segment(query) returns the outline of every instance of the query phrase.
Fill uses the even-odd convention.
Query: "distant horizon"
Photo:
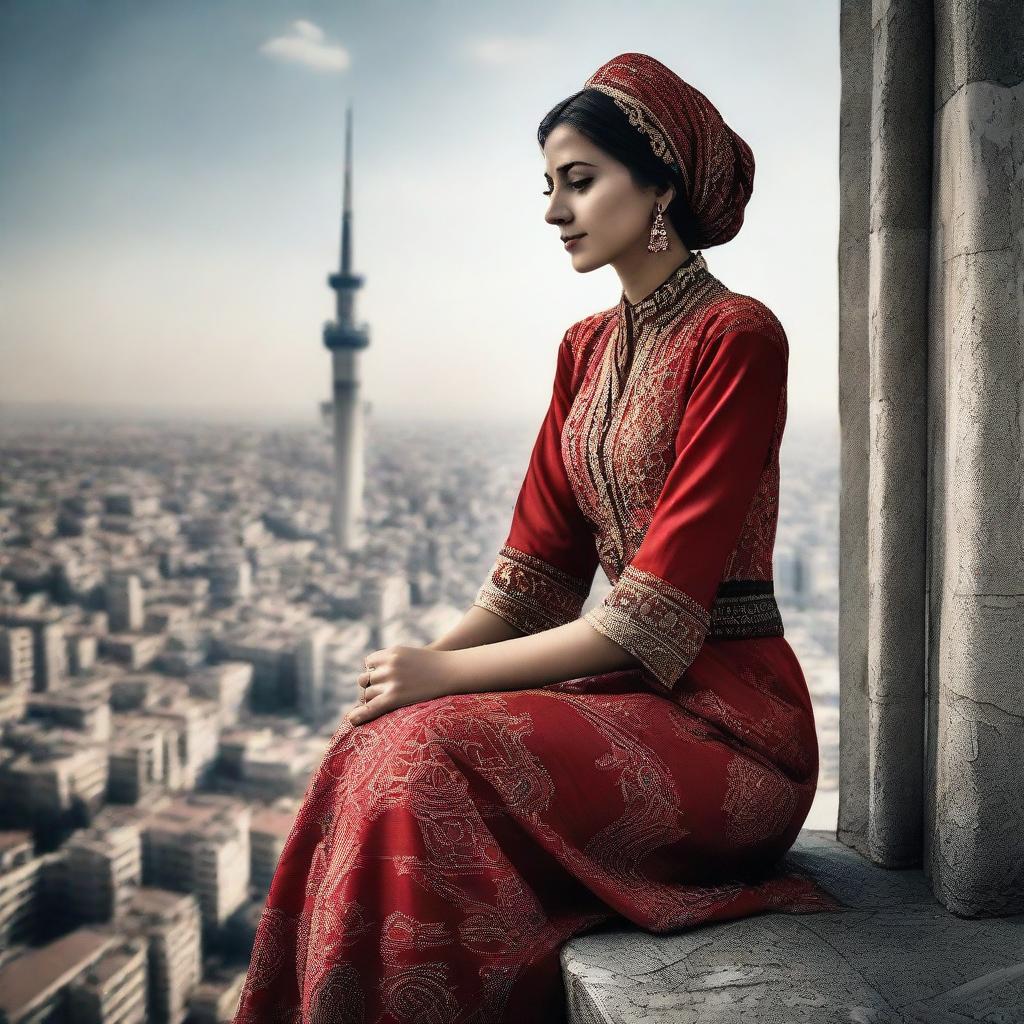
[[[245,407],[157,405],[124,402],[120,403],[98,404],[68,402],[0,400],[0,432],[6,424],[50,423],[57,419],[78,420],[82,422],[117,422],[141,424],[147,421],[183,423],[188,421],[224,425],[276,425],[314,428],[321,423],[316,413],[303,414],[299,409]],[[540,419],[524,414],[495,415],[485,420],[466,414],[380,412],[372,409],[367,418],[370,423],[417,423],[458,426],[540,428]],[[835,416],[815,410],[788,409],[785,437],[795,428],[833,429],[837,435],[839,428],[838,411]]]

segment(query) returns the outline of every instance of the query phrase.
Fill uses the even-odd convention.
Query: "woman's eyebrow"
[[[572,167],[578,164],[581,164],[586,166],[597,167],[593,164],[582,160],[574,160],[561,165],[556,169],[556,173],[562,172],[563,173],[568,171]],[[545,171],[544,175],[545,179],[550,182],[552,179]]]

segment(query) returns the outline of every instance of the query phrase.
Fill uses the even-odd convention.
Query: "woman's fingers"
[[[386,697],[380,692],[371,697],[367,695],[367,704],[361,704],[347,713],[346,718],[355,725],[362,724],[375,718],[391,709],[390,703],[386,701]]]

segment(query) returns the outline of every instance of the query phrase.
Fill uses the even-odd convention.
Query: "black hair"
[[[665,212],[685,246],[691,251],[699,245],[700,233],[688,201],[685,188],[680,175],[653,153],[647,138],[630,123],[628,117],[607,94],[595,88],[584,88],[554,106],[541,120],[537,134],[538,142],[542,149],[551,131],[559,124],[569,124],[606,153],[626,166],[634,183],[640,188],[655,186],[660,192],[670,185],[675,186],[675,194]]]

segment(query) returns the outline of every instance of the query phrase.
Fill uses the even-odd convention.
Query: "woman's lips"
[[[570,238],[566,240],[564,244],[564,248],[568,251],[575,247],[582,239],[586,235],[581,235],[574,238]]]

